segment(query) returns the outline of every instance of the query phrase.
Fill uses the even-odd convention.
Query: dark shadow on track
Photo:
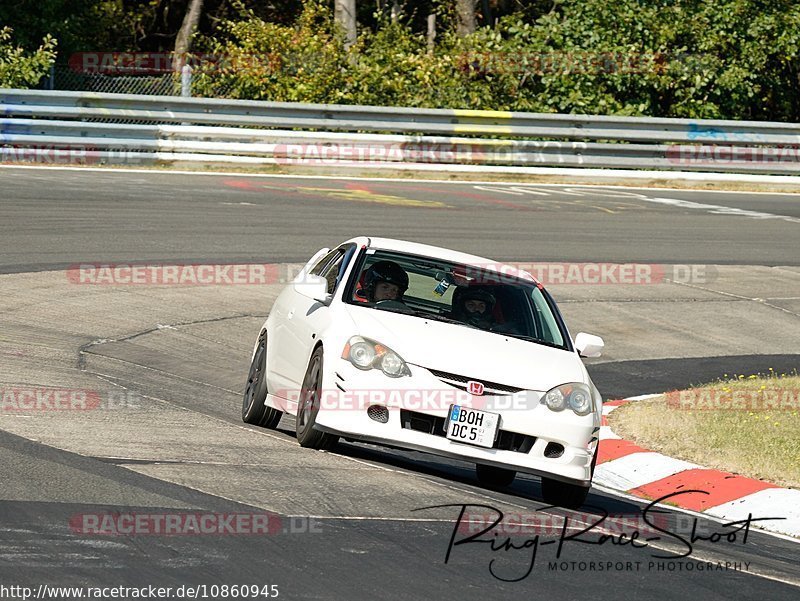
[[[679,359],[635,360],[593,364],[587,361],[587,368],[593,381],[605,399],[620,399],[635,395],[652,394],[691,387],[736,374],[748,375],[757,373],[768,374],[771,367],[778,374],[800,371],[800,355],[742,355],[740,356],[704,357]]]

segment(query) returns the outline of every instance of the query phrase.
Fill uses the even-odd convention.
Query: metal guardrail
[[[0,161],[36,160],[62,149],[68,159],[130,164],[183,161],[302,165],[414,165],[470,165],[511,167],[552,166],[627,169],[648,169],[773,174],[800,174],[800,125],[764,122],[649,118],[285,103],[95,93],[0,89]]]

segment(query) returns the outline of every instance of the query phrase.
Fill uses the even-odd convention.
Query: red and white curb
[[[657,395],[649,395],[604,403],[598,460],[593,480],[596,484],[624,492],[630,495],[651,500],[683,490],[700,490],[708,494],[686,493],[669,499],[670,504],[730,521],[745,519],[752,513],[753,518],[781,516],[782,520],[757,522],[758,527],[775,532],[800,537],[800,490],[783,488],[770,483],[704,467],[647,450],[619,437],[609,427],[606,416],[621,405]]]

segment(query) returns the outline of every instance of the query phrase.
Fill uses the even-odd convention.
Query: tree
[[[355,0],[335,0],[335,7],[334,12],[336,21],[345,33],[345,47],[349,47],[356,43],[357,37],[356,12],[356,4]]]
[[[475,32],[476,28],[476,0],[457,0],[456,10],[457,16],[457,35],[464,37]]]
[[[190,0],[185,13],[181,27],[176,37],[174,52],[173,69],[179,73],[185,61],[186,56],[191,47],[192,37],[197,28],[201,15],[203,7],[203,0]]]
[[[12,42],[12,29],[8,27],[1,27],[0,32],[0,88],[27,88],[35,85],[48,73],[50,65],[54,62],[56,55],[56,40],[50,36],[46,36],[39,48],[29,54]]]

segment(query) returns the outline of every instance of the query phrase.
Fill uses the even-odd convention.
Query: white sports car
[[[243,400],[244,422],[274,429],[284,412],[296,416],[296,435],[302,447],[330,448],[340,437],[423,451],[476,463],[478,480],[488,486],[509,486],[518,472],[536,474],[542,479],[542,495],[546,503],[576,508],[584,502],[592,480],[601,421],[601,399],[580,358],[599,356],[604,344],[599,337],[581,333],[572,341],[555,303],[544,287],[525,271],[480,257],[431,246],[389,239],[357,237],[333,249],[321,249],[279,295],[256,341]]]

